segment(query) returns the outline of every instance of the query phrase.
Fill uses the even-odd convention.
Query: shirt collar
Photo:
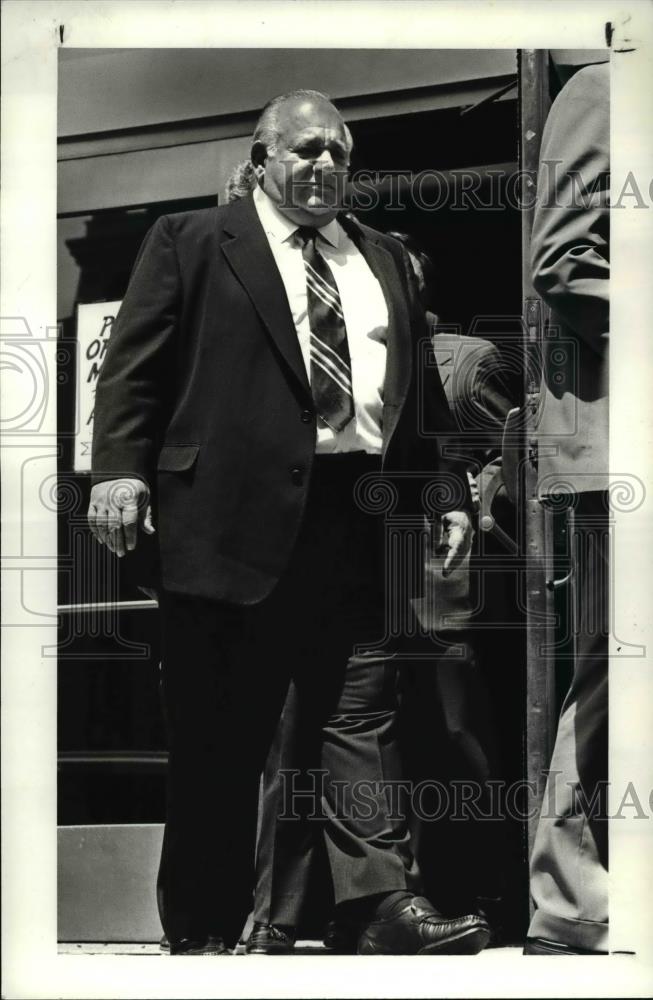
[[[275,203],[264,191],[258,184],[253,191],[254,204],[265,233],[276,242],[280,243],[287,242],[299,227],[280,212]],[[339,247],[341,231],[335,218],[325,226],[317,230],[318,234],[327,242],[335,248]]]

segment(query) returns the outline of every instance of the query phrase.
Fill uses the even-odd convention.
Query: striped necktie
[[[316,248],[316,229],[300,226],[295,235],[302,249],[307,287],[308,316],[310,329],[310,383],[317,413],[328,426],[338,433],[354,416],[350,357],[345,322],[338,289],[333,275],[325,259]]]

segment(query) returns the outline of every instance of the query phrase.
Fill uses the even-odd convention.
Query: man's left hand
[[[471,547],[473,536],[472,524],[469,514],[465,511],[453,511],[442,515],[441,520],[442,535],[438,549],[441,554],[446,553],[442,574],[446,578],[461,564]]]

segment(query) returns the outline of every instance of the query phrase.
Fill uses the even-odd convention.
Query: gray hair
[[[248,159],[240,162],[233,170],[228,179],[225,188],[225,194],[227,203],[231,203],[245,196],[253,191],[258,184],[254,166],[251,160]]]
[[[252,138],[252,143],[261,142],[270,153],[275,151],[280,132],[279,127],[279,119],[280,111],[284,104],[292,100],[311,99],[333,104],[328,96],[316,90],[306,89],[296,89],[272,98],[264,107],[256,124]],[[225,195],[228,203],[235,201],[254,190],[258,184],[254,165],[250,158],[239,163],[234,169],[228,179],[225,189]],[[347,152],[349,155],[353,147],[353,138],[347,125],[343,122]]]
[[[280,111],[284,104],[292,100],[310,99],[327,103],[333,105],[329,97],[323,93],[313,89],[297,89],[274,97],[264,107],[259,118],[252,137],[252,143],[259,141],[263,143],[269,151],[274,151],[279,135],[279,128],[278,124]],[[346,139],[347,152],[350,153],[353,146],[353,142],[350,131],[345,123],[343,123]]]

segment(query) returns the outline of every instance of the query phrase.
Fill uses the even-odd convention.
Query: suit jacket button
[[[306,409],[301,412],[301,421],[304,423],[310,423],[312,419],[312,411]]]
[[[301,486],[303,483],[303,471],[299,468],[293,468],[290,474],[292,483],[297,486]]]

